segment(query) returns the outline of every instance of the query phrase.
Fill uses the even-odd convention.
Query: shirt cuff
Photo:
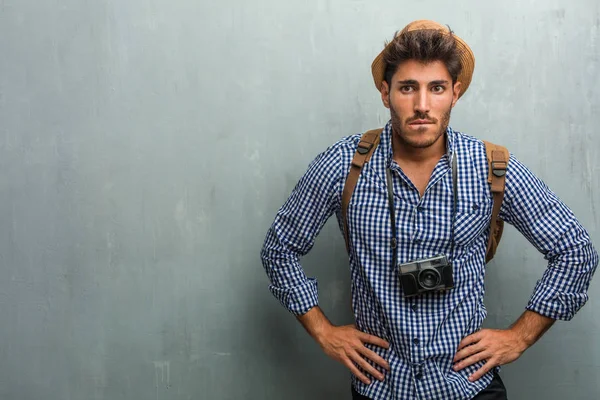
[[[288,311],[295,315],[302,315],[309,311],[312,308],[318,305],[318,298],[317,281],[313,278],[309,278],[305,284],[289,288],[280,288],[273,285],[268,286],[271,292],[281,303]]]
[[[588,299],[587,293],[567,293],[559,292],[539,281],[536,286],[532,296],[526,308],[526,309],[556,320],[570,321],[580,309],[584,306]]]

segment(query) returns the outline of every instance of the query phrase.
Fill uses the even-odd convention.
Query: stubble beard
[[[417,141],[412,138],[413,135],[408,134],[403,128],[404,125],[415,119],[427,119],[437,124],[438,120],[430,117],[425,113],[421,113],[417,112],[414,116],[405,119],[396,112],[390,102],[390,109],[393,133],[399,140],[403,146],[419,149],[428,148],[438,141],[440,137],[442,137],[448,128],[452,107],[449,107],[447,111],[443,114],[439,125],[439,129],[433,137],[425,141]],[[422,132],[425,132],[427,128],[425,127],[418,129]]]

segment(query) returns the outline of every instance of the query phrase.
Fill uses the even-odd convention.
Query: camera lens
[[[431,289],[436,287],[440,284],[441,280],[441,276],[436,269],[429,268],[420,271],[418,277],[419,284],[426,289]]]

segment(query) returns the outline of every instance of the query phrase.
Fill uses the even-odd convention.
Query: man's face
[[[394,135],[406,146],[410,148],[426,148],[434,144],[445,132],[449,122],[451,110],[457,101],[460,88],[460,81],[453,85],[451,77],[444,63],[440,61],[436,61],[425,64],[414,60],[408,60],[400,64],[389,85],[384,81],[381,92],[384,105],[390,109]]]

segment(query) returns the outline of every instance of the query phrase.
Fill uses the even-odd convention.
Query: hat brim
[[[475,64],[475,58],[473,53],[469,46],[459,37],[455,34],[453,34],[456,41],[457,49],[459,53],[460,62],[462,67],[459,75],[457,81],[461,82],[461,90],[459,94],[459,98],[466,92],[471,82]],[[371,67],[374,81],[376,88],[381,92],[382,83],[385,79],[386,64],[384,61],[383,56],[386,51],[393,44],[392,40],[374,60]],[[444,34],[448,34],[448,32],[441,29]],[[437,28],[429,28],[433,30]]]

